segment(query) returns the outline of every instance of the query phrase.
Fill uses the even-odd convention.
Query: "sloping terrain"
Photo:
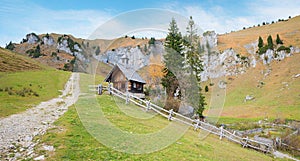
[[[300,76],[296,76],[300,73],[300,55],[299,53],[279,62],[274,62],[269,66],[259,65],[255,68],[251,68],[244,74],[234,77],[227,77],[227,92],[224,110],[222,114],[223,116],[239,118],[286,118],[300,120]],[[253,97],[253,100],[245,101],[246,95]]]
[[[277,22],[273,24],[265,25],[257,27],[254,27],[243,30],[238,31],[229,33],[230,34],[223,34],[218,36],[218,49],[222,51],[226,50],[224,49],[232,48],[243,55],[248,55],[245,45],[257,41],[259,36],[261,36],[266,44],[268,35],[270,35],[273,37],[273,41],[275,41],[277,33],[280,37],[282,39],[285,46],[287,46],[291,45],[300,47],[300,16],[296,16],[296,17],[289,19],[286,21]]]
[[[0,48],[0,117],[4,117],[7,116],[24,111],[43,101],[45,101],[57,96],[60,94],[59,90],[62,89],[70,74],[69,72],[61,71],[56,70],[50,67],[43,65],[37,61],[25,56],[18,54],[6,49]]]
[[[0,49],[0,72],[13,72],[20,71],[35,70],[39,70],[45,68],[39,63],[29,58],[13,52],[9,50],[1,48]]]
[[[58,121],[53,124],[56,126],[51,129],[43,136],[39,136],[40,143],[37,149],[37,154],[45,156],[50,160],[273,160],[273,158],[262,153],[244,148],[236,144],[226,141],[225,139],[221,140],[217,137],[213,135],[209,135],[203,139],[199,138],[199,131],[197,132],[190,129],[178,140],[169,146],[155,152],[147,154],[131,154],[119,152],[110,147],[105,146],[99,142],[88,132],[89,128],[84,126],[81,121],[82,117],[77,116],[80,108],[84,108],[85,113],[90,113],[94,116],[98,116],[98,112],[93,112],[89,109],[93,101],[93,98],[82,95],[77,105],[72,107]],[[123,109],[119,107],[112,95],[104,94],[96,97],[96,101],[98,104],[106,119],[116,127],[123,131],[134,134],[140,134],[155,133],[167,127],[170,122],[160,116],[149,117],[148,119],[137,117],[129,116]],[[91,80],[92,76],[88,76],[84,74],[80,74],[81,92],[86,92],[86,86],[93,81]],[[147,113],[138,107],[132,104],[127,105],[129,111],[136,114],[144,113],[145,116]],[[54,150],[50,151],[43,148],[46,146],[53,146]],[[122,142],[127,140],[120,141],[120,145],[124,144]]]

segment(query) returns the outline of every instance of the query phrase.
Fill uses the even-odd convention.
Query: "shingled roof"
[[[146,83],[135,70],[131,68],[126,67],[122,66],[124,65],[116,64],[106,77],[106,78],[103,80],[107,82],[108,80],[111,76],[114,70],[115,72],[116,68],[120,69],[120,70],[125,76],[127,80],[135,81],[138,82],[146,84],[144,83]]]

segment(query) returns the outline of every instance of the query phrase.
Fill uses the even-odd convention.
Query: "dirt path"
[[[294,158],[289,155],[278,151],[274,151],[273,154],[275,157],[280,158],[286,158],[291,160],[300,161],[298,159]]]
[[[80,92],[79,87],[79,73],[72,73],[72,74],[60,96],[45,102],[40,103],[40,104],[22,113],[16,114],[0,119],[0,160],[17,160],[29,158],[34,158],[34,160],[41,160],[44,158],[40,156],[38,157],[34,152],[34,148],[37,143],[32,140],[36,136],[45,134],[46,130],[51,127],[52,127],[52,123],[56,120],[67,111],[69,106],[73,104],[77,101]],[[53,150],[53,147],[44,147],[49,150]]]

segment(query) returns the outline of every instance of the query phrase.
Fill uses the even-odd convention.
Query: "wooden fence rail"
[[[220,137],[220,139],[225,138],[230,141],[240,144],[245,148],[247,147],[250,148],[260,151],[268,153],[274,151],[273,145],[268,144],[251,139],[247,137],[241,137],[235,134],[235,132],[231,132],[225,129],[223,129],[222,125],[221,127],[217,127],[213,125],[206,122],[201,121],[198,119],[192,119],[176,112],[175,112],[171,109],[172,110],[167,110],[157,105],[152,103],[149,101],[141,99],[128,93],[127,94],[120,91],[110,86],[106,87],[110,94],[114,95],[120,98],[125,100],[126,103],[132,102],[134,104],[147,110],[152,110],[157,113],[161,115],[171,121],[177,121],[187,125],[190,126],[194,127],[194,130],[200,129],[216,135]]]

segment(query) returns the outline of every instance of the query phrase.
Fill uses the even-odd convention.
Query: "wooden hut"
[[[113,87],[123,92],[128,92],[140,98],[145,98],[145,96],[143,92],[143,87],[145,83],[146,83],[134,69],[118,64],[116,64],[106,77],[104,81],[113,83]]]

